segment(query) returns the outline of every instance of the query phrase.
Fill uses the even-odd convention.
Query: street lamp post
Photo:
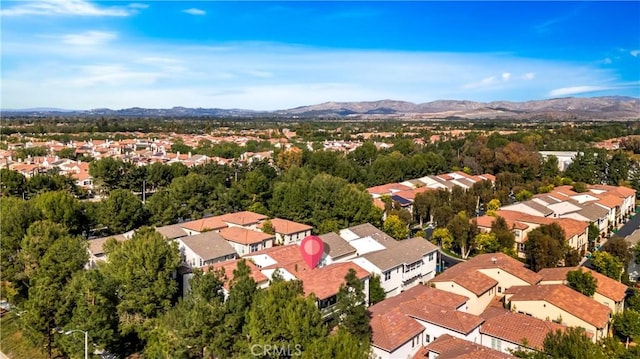
[[[75,330],[69,330],[64,332],[65,335],[69,335],[75,332],[82,332],[84,335],[84,358],[87,359],[88,359],[88,331],[86,331],[78,329],[73,329]]]

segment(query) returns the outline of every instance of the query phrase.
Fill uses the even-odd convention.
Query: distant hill
[[[175,107],[168,109],[150,109],[137,107],[117,110],[107,109],[97,109],[78,111],[44,108],[17,110],[1,110],[2,115],[39,116],[57,115],[72,116],[154,117],[274,117],[297,118],[369,118],[439,119],[448,118],[475,119],[539,119],[562,120],[613,120],[636,119],[640,117],[640,98],[613,96],[606,97],[578,98],[562,98],[521,102],[497,101],[487,103],[461,100],[441,100],[417,104],[404,101],[387,100],[360,102],[330,102],[275,111],[258,111],[238,109],[196,108]]]

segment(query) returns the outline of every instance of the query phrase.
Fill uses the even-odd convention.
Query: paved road
[[[628,222],[620,228],[620,229],[616,234],[616,235],[624,238],[625,237],[633,233],[635,230],[640,229],[640,214],[636,214],[634,218],[633,218]]]

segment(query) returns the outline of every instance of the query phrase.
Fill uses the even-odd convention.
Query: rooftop
[[[562,284],[552,284],[550,285],[512,286],[504,293],[509,297],[508,301],[545,301],[553,305],[598,328],[604,328],[609,320],[611,310],[606,306],[597,302],[591,298],[585,296]]]
[[[205,232],[196,235],[179,238],[182,242],[205,261],[230,255],[236,255],[237,253],[227,241],[216,232]]]
[[[274,236],[266,233],[261,232],[240,227],[229,227],[222,229],[219,233],[225,240],[245,245],[262,243],[263,241],[274,238]]]
[[[541,276],[526,268],[523,263],[503,253],[490,253],[478,255],[465,262],[460,263],[450,268],[438,276],[431,280],[431,282],[439,282],[452,281],[478,295],[482,294],[498,283],[498,282],[486,275],[479,272],[478,269],[499,268],[524,281],[530,284],[535,284],[540,281]]]
[[[454,337],[448,334],[443,334],[424,348],[427,350],[421,350],[414,358],[428,358],[428,352],[433,352],[438,354],[438,359],[451,359],[455,358],[462,359],[494,359],[515,358],[514,356],[465,340]]]
[[[568,327],[552,322],[539,319],[519,313],[516,313],[506,310],[502,314],[496,315],[492,315],[486,318],[480,329],[481,333],[505,340],[515,344],[521,345],[526,341],[528,347],[534,349],[539,349],[543,348],[543,342],[546,336],[550,332],[554,332],[557,330],[564,330]],[[481,314],[482,318],[485,315]]]
[[[433,244],[425,239],[420,237],[399,241],[398,244],[390,248],[365,254],[363,257],[383,271],[388,270],[400,265],[413,263],[422,259],[426,254],[437,251],[438,248]]]
[[[243,226],[254,224],[256,224],[261,221],[268,218],[267,216],[249,211],[242,211],[238,212],[226,214],[216,217],[225,222]]]
[[[565,282],[567,274],[570,271],[581,270],[589,272],[597,281],[596,292],[617,302],[621,301],[625,298],[628,287],[622,283],[608,277],[595,271],[585,267],[560,267],[556,268],[546,268],[539,271],[538,274],[542,276],[542,281],[561,281]]]
[[[325,251],[333,258],[337,258],[351,254],[355,254],[356,249],[352,246],[344,239],[334,232],[330,232],[319,236],[325,245]]]
[[[311,230],[312,228],[311,226],[284,219],[276,218],[270,219],[270,220],[276,233],[279,233],[287,235],[298,233]],[[262,229],[263,223],[258,224],[257,228]]]

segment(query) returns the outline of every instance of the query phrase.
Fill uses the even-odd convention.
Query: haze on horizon
[[[2,1],[0,2],[2,41],[1,108],[57,108],[74,109],[147,107],[152,108],[190,107],[274,110],[327,102],[366,101],[389,99],[420,103],[443,99],[482,101],[522,101],[571,96],[618,95],[640,97],[640,31],[637,20],[639,2],[271,2],[148,1],[126,2],[71,0]]]

